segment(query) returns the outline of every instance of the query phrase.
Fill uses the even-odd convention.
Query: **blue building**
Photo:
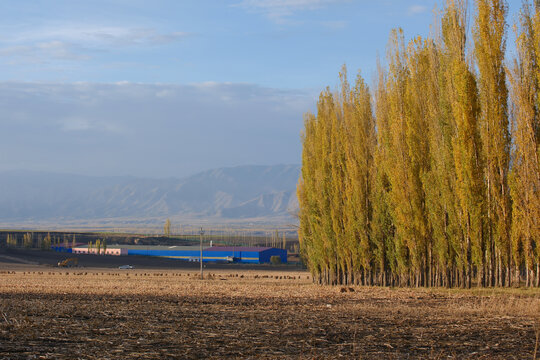
[[[51,250],[58,252],[72,253],[72,248],[68,246],[69,247],[63,247],[65,246],[61,245],[57,244],[59,245],[53,245],[51,246]]]
[[[215,246],[203,248],[203,262],[226,262],[259,264],[270,263],[272,256],[279,256],[282,263],[287,263],[287,250],[268,247],[225,247]],[[198,262],[200,259],[200,246],[156,246],[134,245],[111,245],[107,247],[107,252],[115,252],[115,255],[127,255],[152,256],[182,260],[187,261],[194,261]],[[72,252],[72,249],[58,245],[51,248],[55,251],[62,252]],[[75,248],[87,253],[87,247],[86,246],[81,248]]]
[[[203,248],[203,262],[230,262],[259,264],[264,263],[270,263],[271,256],[279,256],[282,263],[287,263],[287,250],[268,247],[217,247],[207,247]],[[122,248],[127,248],[127,254],[132,255],[153,256],[177,259],[188,261],[200,261],[200,248],[197,246],[184,247],[180,246],[122,246]]]
[[[204,256],[206,253],[209,259],[216,259],[207,261],[218,261],[224,258],[229,261],[244,263],[255,263],[259,264],[264,263],[270,263],[271,256],[279,256],[281,260],[281,263],[287,263],[287,250],[268,247],[216,247],[212,247],[208,248],[203,251],[203,261],[205,261]]]

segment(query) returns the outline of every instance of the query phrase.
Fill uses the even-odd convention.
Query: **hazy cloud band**
[[[244,164],[298,163],[300,158],[300,135],[303,113],[313,107],[315,96],[305,91],[279,90],[247,84],[205,83],[181,86],[171,85],[125,83],[107,84],[78,83],[72,84],[47,84],[5,82],[0,84],[0,103],[3,110],[0,116],[0,134],[11,134],[0,143],[0,170],[8,169],[46,170],[99,175],[132,175],[158,177],[187,175],[203,169]]]

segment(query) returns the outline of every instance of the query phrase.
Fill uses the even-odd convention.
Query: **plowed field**
[[[195,272],[177,271],[47,269],[42,267],[21,265],[14,270],[0,270],[0,358],[90,359],[239,358],[358,358],[375,359],[442,358],[533,359],[540,327],[540,293],[529,290],[491,291],[460,291],[363,288],[334,288],[314,286],[306,273],[280,273],[251,271],[240,273],[220,271],[201,281]]]

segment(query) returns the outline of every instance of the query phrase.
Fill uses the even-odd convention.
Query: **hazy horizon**
[[[279,163],[275,164],[246,164],[220,167],[204,169],[187,174],[183,176],[140,176],[128,174],[122,175],[100,175],[58,171],[44,170],[35,170],[18,168],[8,169],[0,169],[0,174],[5,173],[21,173],[19,174],[29,173],[42,174],[59,175],[94,178],[127,178],[140,179],[163,180],[181,180],[202,174],[214,171],[232,169],[230,170],[245,168],[259,167],[263,168],[278,167],[282,166],[285,167],[301,167],[300,163]]]

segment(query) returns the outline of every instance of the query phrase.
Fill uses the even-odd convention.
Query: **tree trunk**
[[[503,286],[503,269],[502,265],[501,258],[500,250],[497,250],[497,262],[498,286],[501,287]]]
[[[477,287],[479,287],[479,288],[484,286],[483,278],[484,276],[484,271],[483,264],[482,264],[478,267],[477,276]]]
[[[496,261],[495,246],[493,243],[491,235],[491,227],[489,227],[489,231],[490,235],[489,234],[489,239],[491,246],[491,255],[490,266],[491,286],[493,287],[497,286],[496,279],[497,279],[496,268]]]

